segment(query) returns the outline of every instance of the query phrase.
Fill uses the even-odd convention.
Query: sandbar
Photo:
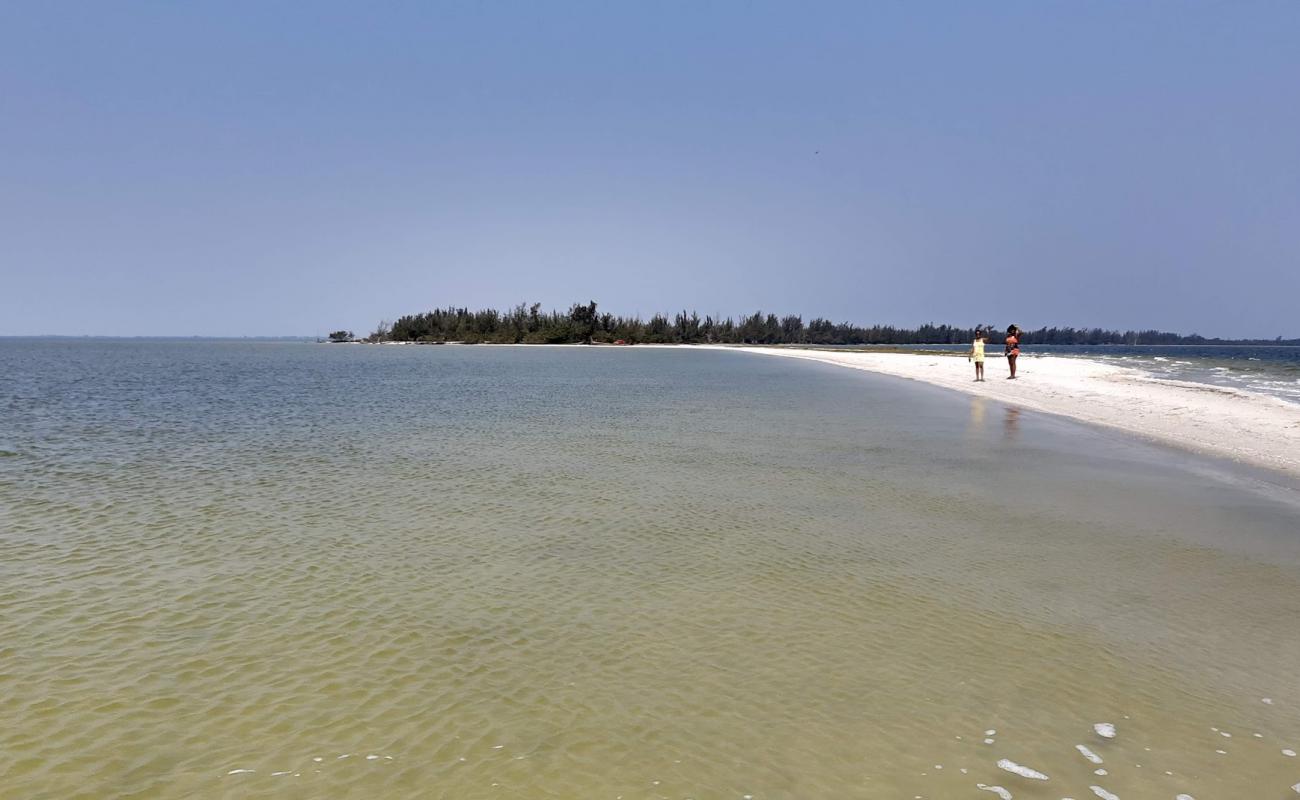
[[[961,355],[819,350],[787,347],[692,345],[768,356],[803,359],[910,379],[1038,411],[1124,431],[1171,445],[1278,471],[1300,478],[1300,406],[1275,397],[1227,387],[1154,378],[1136,369],[1076,357],[1021,355],[1017,380],[1006,380],[1007,366],[1001,356],[988,359],[986,382],[973,381],[973,367]]]

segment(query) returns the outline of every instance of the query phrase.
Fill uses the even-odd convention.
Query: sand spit
[[[986,382],[973,382],[973,369],[964,357],[941,354],[845,352],[793,348],[741,347],[694,345],[761,355],[803,359],[907,378],[1027,408],[1121,430],[1180,447],[1272,469],[1300,478],[1300,406],[1276,398],[1224,387],[1149,378],[1138,370],[1077,358],[1045,356],[1021,356],[1018,380],[1006,380],[1006,363],[998,357],[988,360]]]

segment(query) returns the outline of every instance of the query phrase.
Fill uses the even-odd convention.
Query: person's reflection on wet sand
[[[977,436],[984,429],[985,422],[987,402],[984,397],[975,396],[971,396],[970,413],[967,430],[968,435],[972,435]]]
[[[1006,407],[1004,422],[1004,437],[1008,440],[1014,440],[1018,438],[1021,409],[1013,406]]]

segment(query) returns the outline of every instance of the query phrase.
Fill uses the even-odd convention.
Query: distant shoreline
[[[989,379],[982,383],[973,382],[973,371],[960,352],[922,349],[907,345],[866,345],[849,348],[699,344],[637,344],[634,349],[683,349],[727,351],[806,360],[908,379],[1120,431],[1179,448],[1268,469],[1300,479],[1300,406],[1263,394],[1214,385],[1153,378],[1138,370],[1076,356],[1034,355],[1020,359],[1019,380],[1007,381],[1002,355],[990,348]],[[507,347],[616,348],[609,344],[482,344],[467,345],[475,347]],[[432,343],[378,342],[382,345],[427,345]]]
[[[1020,359],[1018,380],[1008,381],[1000,355],[989,362],[987,382],[975,383],[971,367],[955,354],[939,352],[919,353],[816,350],[811,349],[693,345],[697,349],[713,349],[806,360],[904,378],[1117,430],[1180,448],[1274,470],[1300,480],[1300,406],[1269,396],[1231,388],[1189,382],[1153,379],[1137,370],[1078,357],[1040,356]]]
[[[970,347],[968,343],[867,344],[838,345],[796,344],[783,345],[684,343],[654,343],[648,342],[619,344],[612,342],[594,341],[589,343],[493,342],[388,340],[382,341],[357,340],[334,342],[319,339],[316,344],[349,344],[419,346],[461,345],[465,346],[504,347],[691,347],[725,349],[752,349],[759,348],[837,353],[864,352],[899,352],[929,354],[959,354],[962,349]],[[1124,349],[1221,348],[1300,349],[1300,344],[1275,343],[1259,344],[1248,341],[1244,343],[1220,342],[1201,344],[1124,344],[1106,343],[1087,345],[1061,344],[1035,344],[1034,349],[1085,347]],[[178,337],[60,337],[67,338],[149,338],[169,339]],[[211,337],[211,340],[225,340],[227,337]],[[998,353],[990,352],[990,357],[1001,357]],[[53,338],[49,337],[11,337],[16,338]],[[285,341],[302,341],[286,337]],[[951,348],[944,351],[932,348]]]

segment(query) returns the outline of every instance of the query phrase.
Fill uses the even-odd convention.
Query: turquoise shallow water
[[[1283,796],[1300,777],[1300,712],[1294,665],[1300,662],[1300,507],[1290,486],[1090,428],[856,371],[707,350],[321,346],[295,343],[0,341],[0,795],[22,797],[984,797],[977,784],[1002,785],[1020,798],[1089,797],[1091,784],[1130,798]],[[1043,783],[998,768],[1004,758],[1050,775]],[[1114,741],[1093,733],[1097,721],[1118,726]],[[1104,766],[1085,761],[1074,745],[1095,749]]]

